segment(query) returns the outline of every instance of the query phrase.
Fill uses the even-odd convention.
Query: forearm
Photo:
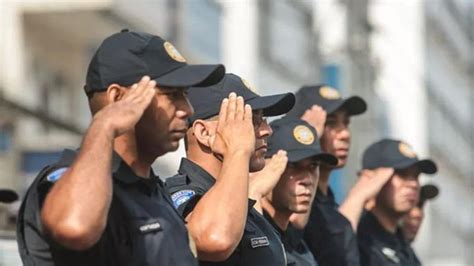
[[[94,120],[85,135],[79,154],[75,161],[65,173],[54,185],[45,200],[42,210],[42,221],[46,230],[55,241],[67,247],[74,249],[85,249],[96,243],[100,237],[106,225],[107,215],[111,200],[112,191],[111,168],[113,145],[113,132],[107,129],[107,125]]]
[[[237,153],[227,155],[223,162],[222,168],[215,184],[200,200],[188,218],[188,228],[195,241],[198,252],[199,258],[204,260],[217,261],[225,260],[233,251],[238,244],[243,234],[248,208],[248,178],[250,154]]]
[[[344,202],[343,202],[339,208],[339,212],[345,216],[350,222],[355,233],[357,229],[357,228],[365,203],[366,202],[364,198],[357,194],[353,192],[350,192],[348,196]]]

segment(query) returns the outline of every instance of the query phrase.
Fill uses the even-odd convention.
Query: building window
[[[216,63],[221,61],[221,50],[220,46],[221,42],[221,17],[222,9],[214,0],[193,0],[193,1],[184,1],[184,28],[184,44],[187,44],[186,48],[195,56],[209,62]]]
[[[289,0],[275,1],[264,0],[259,2],[260,18],[260,52],[264,60],[268,62],[268,65],[279,68],[280,72],[289,74],[297,78],[305,78],[311,75],[316,75],[318,70],[315,66],[317,55],[316,37],[312,29],[312,9],[302,1],[287,1]]]

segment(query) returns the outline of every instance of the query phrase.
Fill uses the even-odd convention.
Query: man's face
[[[424,217],[423,208],[417,205],[413,208],[403,217],[402,226],[402,231],[406,240],[410,242],[413,242],[421,226]]]
[[[415,207],[418,202],[419,194],[419,182],[418,178],[420,171],[416,166],[412,166],[402,170],[396,170],[392,177],[384,186],[378,195],[377,198],[376,206],[381,206],[381,208],[386,208],[399,215],[403,215],[409,212],[413,208]]]
[[[143,149],[150,149],[159,156],[171,151],[176,151],[179,145],[179,140],[185,136],[187,129],[187,118],[192,115],[193,110],[186,96],[188,89],[178,88],[171,88],[157,87],[157,92],[149,107],[145,111],[143,116],[135,127],[137,139],[137,143],[141,144],[139,147]]]
[[[281,211],[289,213],[305,213],[310,210],[315,194],[317,185],[319,180],[319,163],[312,158],[308,158],[295,163],[288,163],[284,172],[272,192],[271,199],[274,208]]]
[[[265,156],[268,148],[267,143],[267,139],[273,132],[267,121],[263,116],[263,110],[257,110],[253,112],[253,124],[255,132],[256,141],[255,142],[255,152],[250,159],[250,163],[249,168],[250,172],[254,172],[259,171],[263,169],[265,165]]]
[[[347,162],[347,158],[349,153],[350,143],[350,139],[351,137],[349,128],[350,118],[346,111],[342,109],[340,109],[328,115],[325,124],[323,133],[320,140],[322,150],[328,153],[330,153],[337,157],[338,161],[336,168],[344,167]]]

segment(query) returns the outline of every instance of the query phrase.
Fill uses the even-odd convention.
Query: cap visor
[[[15,191],[7,189],[0,189],[0,202],[5,203],[10,203],[15,201],[19,199],[18,195]]]
[[[225,74],[225,66],[218,64],[220,65],[187,65],[183,66],[154,79],[157,83],[159,85],[167,87],[192,87],[190,86],[201,87],[210,86],[216,84],[222,79]]]
[[[294,94],[290,93],[286,93],[284,94],[280,94],[267,96],[263,96],[252,99],[246,102],[251,106],[253,110],[263,110],[264,116],[276,116],[284,114],[291,110],[295,103],[295,98]]]
[[[432,160],[426,159],[423,160],[408,160],[398,164],[399,165],[394,166],[395,169],[403,169],[407,168],[411,166],[416,166],[419,168],[420,172],[427,174],[433,174],[437,172],[437,166]]]
[[[343,109],[347,111],[349,115],[358,115],[364,113],[367,109],[367,105],[366,103],[361,97],[357,96],[353,96],[346,99],[342,99],[341,101],[334,102],[334,103],[327,107],[327,113],[330,114],[338,110]]]
[[[334,156],[328,153],[323,153],[313,150],[307,149],[309,150],[301,150],[287,151],[288,157],[288,161],[291,162],[297,162],[307,158],[313,158],[331,166],[336,166],[338,162],[337,158]]]
[[[421,187],[420,196],[421,200],[427,200],[435,198],[439,193],[439,190],[437,186],[430,184],[426,184],[428,185],[424,185]]]

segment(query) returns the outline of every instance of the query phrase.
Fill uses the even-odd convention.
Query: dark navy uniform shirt
[[[309,250],[303,238],[303,231],[297,229],[290,224],[289,223],[286,231],[281,230],[279,226],[275,223],[273,219],[268,213],[264,211],[264,216],[281,235],[281,239],[285,249],[287,260],[287,265],[296,266],[318,266],[317,262],[312,254]]]
[[[106,227],[99,241],[90,249],[83,251],[76,251],[68,249],[52,241],[44,232],[40,218],[40,214],[44,199],[56,181],[60,178],[62,173],[71,165],[76,155],[75,151],[65,149],[59,162],[42,170],[29,189],[22,204],[18,215],[17,234],[20,254],[24,265],[61,265],[68,266],[81,265],[85,266],[102,265],[118,266],[125,265],[197,265],[197,261],[190,250],[187,231],[183,220],[173,207],[167,191],[158,177],[153,174],[149,179],[138,177],[132,170],[118,155],[114,154],[113,161],[113,194]]]
[[[368,266],[393,266],[397,265],[404,266],[419,266],[421,264],[409,244],[404,238],[400,229],[395,234],[391,233],[384,229],[375,216],[371,212],[367,212],[362,218],[358,227],[358,240],[360,251],[361,265]]]
[[[259,213],[253,207],[255,201],[249,200],[249,209],[242,239],[234,252],[226,261],[220,262],[207,262],[201,261],[199,265],[232,265],[259,266],[266,265],[279,266],[287,264],[283,245],[278,234],[269,222]],[[215,183],[215,179],[207,172],[199,166],[183,157],[179,170],[179,174],[167,179],[166,184],[169,189],[174,204],[178,211],[185,217],[193,210],[199,200]],[[214,218],[219,219],[219,217]]]
[[[338,205],[335,201],[332,191],[329,187],[327,197],[318,189],[315,199],[313,203],[309,220],[304,233],[304,238],[310,250],[313,254],[320,266],[356,266],[360,265],[358,248],[356,236],[348,219],[343,216],[338,210]]]

